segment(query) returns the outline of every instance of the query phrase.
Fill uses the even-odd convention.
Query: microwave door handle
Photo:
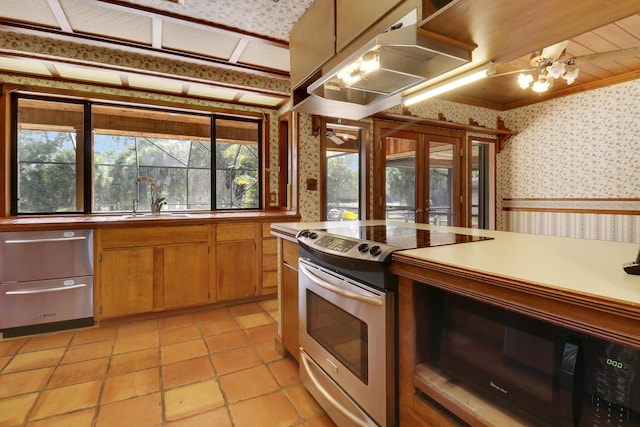
[[[580,348],[578,344],[566,341],[563,348],[562,359],[560,370],[560,411],[564,426],[574,426],[573,402],[574,396],[574,389],[576,370],[578,363]]]
[[[359,418],[340,403],[326,390],[322,386],[315,376],[308,363],[306,351],[305,352],[301,346],[300,351],[301,359],[307,374],[316,387],[316,388],[323,396],[326,399],[331,403],[331,405],[337,409],[345,416],[358,426],[365,427],[376,427],[368,420]]]
[[[311,280],[317,285],[329,291],[347,298],[372,305],[381,306],[383,305],[382,301],[378,298],[362,295],[352,292],[345,290],[330,283],[320,278],[311,272],[308,268],[301,264],[298,265],[299,269]]]

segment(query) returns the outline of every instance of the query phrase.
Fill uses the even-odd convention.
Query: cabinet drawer
[[[195,225],[193,226],[144,227],[136,228],[126,228],[108,229],[102,230],[102,248],[153,246],[185,243],[202,242],[208,242],[208,226],[204,225]]]
[[[298,244],[285,240],[283,240],[282,250],[283,248],[282,258],[283,262],[297,269],[298,264],[299,252],[299,248]]]
[[[262,271],[276,271],[277,269],[277,254],[270,254],[268,255],[263,255],[262,262]]]
[[[264,288],[268,288],[277,287],[278,281],[277,271],[269,271],[267,272],[263,272],[262,275],[262,287]]]
[[[274,238],[270,238],[268,239],[264,239],[262,243],[262,253],[265,254],[277,254],[277,240]]]
[[[254,223],[234,223],[232,224],[220,224],[216,225],[216,241],[226,241],[249,240],[255,239],[256,235],[256,228]]]

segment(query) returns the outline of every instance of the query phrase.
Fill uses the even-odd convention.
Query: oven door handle
[[[330,283],[317,276],[305,266],[303,264],[299,264],[299,269],[311,280],[317,285],[329,291],[347,298],[372,305],[378,306],[382,306],[383,302],[380,299],[348,291]]]
[[[74,285],[69,285],[57,287],[47,288],[24,289],[20,290],[10,291],[5,292],[6,295],[20,295],[35,294],[53,292],[64,291],[86,287],[88,284],[76,284]]]
[[[371,423],[367,418],[363,419],[358,417],[347,409],[339,402],[326,390],[322,386],[313,373],[309,365],[308,360],[309,357],[301,346],[300,351],[301,359],[307,374],[308,374],[309,378],[314,384],[316,388],[323,396],[326,399],[345,416],[358,426],[367,427],[375,427],[375,424]]]

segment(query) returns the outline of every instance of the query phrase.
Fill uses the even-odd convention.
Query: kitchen
[[[633,93],[637,92],[637,80],[624,83],[507,111],[499,111],[436,100],[414,106],[410,113],[421,117],[434,118],[443,113],[447,120],[456,123],[466,123],[470,117],[487,128],[495,128],[496,116],[501,116],[510,130],[519,133],[509,139],[498,156],[497,169],[497,229],[508,230],[515,224],[531,227],[552,219],[557,222],[543,225],[542,229],[556,230],[564,224],[579,223],[579,219],[565,220],[566,215],[578,217],[585,211],[602,215],[607,219],[612,212],[616,220],[606,219],[616,225],[634,217],[633,154],[637,150],[633,141],[638,132]],[[318,138],[312,135],[312,116],[300,114],[299,168],[299,198],[296,202],[303,222],[319,220],[319,192],[303,186],[310,179],[320,182]],[[19,82],[46,86],[42,81],[2,74],[4,84]],[[616,238],[635,243],[633,228],[629,232],[617,233]],[[274,110],[267,110],[270,116],[272,134],[279,128]],[[563,200],[578,212],[564,212]],[[566,137],[579,139],[580,143],[566,144]],[[583,123],[592,123],[590,132],[585,134]],[[616,150],[611,149],[611,136],[615,136]],[[525,206],[517,210],[511,206],[517,203]],[[544,212],[550,203],[553,213]],[[280,197],[278,203],[286,203],[286,198]],[[503,203],[510,203],[507,209],[501,207]],[[279,163],[272,161],[272,170]],[[588,226],[585,232],[592,231]],[[286,190],[275,193],[284,194]]]

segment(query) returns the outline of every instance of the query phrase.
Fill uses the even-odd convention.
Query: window
[[[367,165],[366,144],[368,131],[361,123],[330,119],[323,119],[323,128],[321,142],[321,150],[324,155],[324,161],[321,167],[321,172],[323,176],[323,206],[322,218],[332,221],[366,219],[367,193]]]
[[[262,120],[241,118],[89,103],[37,99],[19,96],[14,99],[14,183],[12,210],[13,214],[93,212],[99,213],[131,211],[136,203],[141,211],[150,211],[152,182],[157,197],[165,197],[166,209],[172,211],[197,211],[217,209],[259,209],[261,205],[261,154]]]

